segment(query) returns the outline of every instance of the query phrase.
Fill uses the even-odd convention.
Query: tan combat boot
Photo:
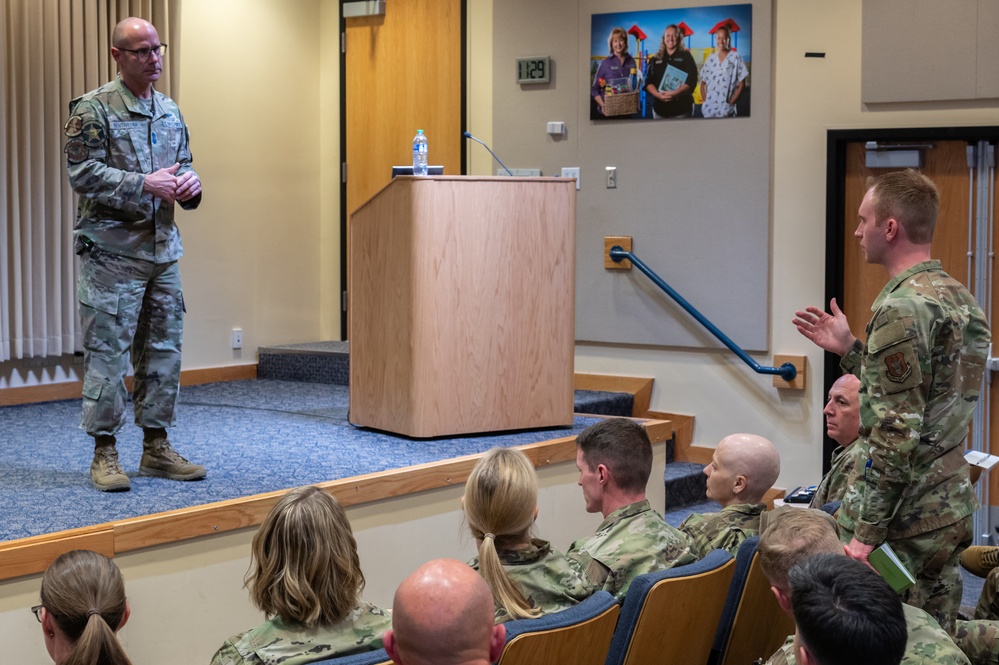
[[[201,480],[207,475],[206,467],[191,463],[175,451],[166,437],[159,437],[143,443],[143,454],[141,458],[139,470],[141,474],[181,481]]]
[[[119,463],[117,451],[112,437],[112,443],[95,444],[95,450],[90,472],[93,486],[100,491],[130,491],[130,482]]]
[[[987,577],[991,570],[999,566],[999,547],[989,546],[971,546],[963,551],[960,558],[961,565],[970,572],[981,577]]]

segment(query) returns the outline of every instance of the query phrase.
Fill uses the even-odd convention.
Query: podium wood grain
[[[420,438],[449,435],[567,425],[572,424],[575,275],[575,191],[573,181],[553,178],[397,177],[351,216],[349,247],[350,421],[355,424]]]

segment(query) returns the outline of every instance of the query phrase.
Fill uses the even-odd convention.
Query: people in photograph
[[[678,528],[690,538],[694,554],[702,558],[715,549],[725,549],[735,556],[743,540],[759,534],[761,517],[766,508],[762,498],[776,481],[780,472],[780,457],[775,447],[768,439],[756,435],[739,433],[724,437],[715,448],[711,463],[705,466],[703,471],[706,476],[706,497],[722,505],[722,510],[714,513],[693,513]]]
[[[664,31],[658,52],[651,61],[646,77],[645,91],[652,97],[653,117],[658,118],[676,118],[691,117],[693,110],[693,93],[698,81],[697,67],[692,55],[683,47],[683,36],[679,27],[672,23]]]
[[[702,115],[706,118],[732,117],[736,115],[736,103],[744,91],[749,72],[740,54],[731,49],[731,35],[728,27],[720,27],[715,33],[715,52],[706,59],[701,71],[701,81]]]
[[[971,543],[977,503],[962,445],[978,399],[991,337],[988,320],[972,294],[931,258],[931,244],[940,204],[937,186],[922,173],[909,168],[872,177],[858,210],[859,224],[854,234],[867,262],[884,266],[889,280],[874,302],[865,344],[852,334],[849,322],[833,298],[829,314],[815,306],[797,312],[793,322],[799,332],[818,346],[841,357],[841,368],[860,377],[860,441],[865,464],[854,472],[836,518],[850,555],[862,561],[880,544],[887,541],[917,582],[903,594],[903,601],[927,610],[948,630],[952,630],[962,597],[963,582],[958,561],[963,550]]]
[[[574,605],[587,597],[591,592],[577,569],[570,564],[563,554],[548,541],[532,537],[531,532],[538,514],[537,499],[537,476],[533,465],[522,451],[505,448],[493,448],[476,463],[467,481],[462,503],[469,528],[478,545],[478,556],[469,564],[481,574],[489,586],[493,596],[497,623],[512,619],[530,618],[558,611]]]
[[[574,541],[566,555],[582,572],[594,590],[602,589],[623,600],[632,582],[638,575],[691,563],[697,560],[687,536],[665,522],[661,515],[652,508],[646,497],[646,487],[651,474],[653,454],[650,441],[643,426],[626,418],[609,418],[589,427],[577,436],[577,464],[586,512],[603,514],[604,519],[592,536]]]
[[[826,432],[828,437],[836,441],[838,447],[833,451],[830,464],[830,470],[822,479],[810,504],[811,508],[821,508],[827,505],[841,502],[846,492],[851,475],[867,462],[861,447],[855,445],[859,435],[860,416],[859,407],[859,380],[854,374],[844,374],[835,381],[829,390],[828,399],[823,411],[826,418]]]
[[[493,600],[488,586],[480,576],[467,565],[452,559],[437,559],[426,563],[404,580],[395,593],[393,604],[392,625],[384,634],[385,649],[396,665],[489,665],[499,659],[506,641],[506,626],[494,623]]]
[[[116,635],[125,625],[130,615],[130,606],[125,594],[124,582],[121,572],[113,561],[102,554],[86,550],[74,550],[61,555],[53,561],[43,575],[40,594],[41,604],[31,608],[42,627],[44,641],[49,655],[56,665],[132,665]]]
[[[591,89],[591,94],[596,103],[601,114],[604,114],[604,84],[612,79],[630,79],[633,72],[637,75],[638,68],[635,60],[628,52],[628,36],[624,29],[616,27],[612,30],[608,40],[609,54],[600,64],[595,75]]]
[[[262,665],[266,663],[302,664],[382,647],[381,635],[390,625],[390,618],[384,610],[362,599],[360,595],[365,583],[352,530],[342,506],[334,497],[312,485],[287,492],[275,505],[264,519],[252,542],[251,566],[245,581],[251,600],[268,618],[263,624],[228,639],[212,658],[212,665]]]
[[[174,450],[166,429],[174,425],[180,380],[183,319],[185,310],[178,262],[183,252],[175,215],[175,204],[186,210],[197,208],[202,198],[201,181],[192,167],[188,128],[175,102],[153,88],[161,73],[166,45],[161,42],[153,24],[134,16],[118,23],[112,33],[111,56],[117,64],[118,78],[70,102],[70,117],[65,125],[68,183],[80,197],[75,229],[75,251],[80,257],[78,295],[84,351],[84,371],[81,428],[93,438],[94,455],[89,474],[94,488],[104,491],[129,491],[130,481],[119,461],[115,438],[125,423],[128,398],[125,381],[130,361],[134,370],[132,400],[135,424],[143,430],[143,450],[138,473],[181,481],[204,479],[206,467],[191,463]]]

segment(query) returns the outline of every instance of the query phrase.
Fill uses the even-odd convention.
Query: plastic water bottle
[[[413,141],[413,176],[426,176],[428,173],[428,141],[422,129],[419,129]]]

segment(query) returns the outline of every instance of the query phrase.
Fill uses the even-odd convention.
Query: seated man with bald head
[[[829,390],[828,400],[823,411],[826,418],[826,430],[828,437],[836,441],[839,446],[832,454],[830,471],[823,477],[810,504],[811,508],[820,508],[830,503],[842,501],[847,490],[849,478],[854,469],[863,467],[867,460],[861,446],[854,445],[859,436],[860,417],[859,412],[859,393],[860,381],[854,374],[847,374],[838,378]]]
[[[393,605],[392,628],[386,631],[383,638],[385,649],[397,665],[487,665],[499,659],[505,643],[506,631],[503,624],[494,625],[494,605],[491,591],[480,575],[465,563],[451,559],[437,559],[426,563],[409,576],[397,589]]]
[[[707,477],[707,498],[721,504],[722,510],[716,513],[691,514],[680,526],[680,530],[688,535],[698,556],[702,558],[714,549],[724,549],[735,555],[742,541],[759,533],[761,515],[766,508],[762,498],[776,481],[780,471],[780,460],[777,450],[770,441],[760,436],[749,434],[732,434],[722,439],[716,447],[710,464],[704,467],[704,473]]]

